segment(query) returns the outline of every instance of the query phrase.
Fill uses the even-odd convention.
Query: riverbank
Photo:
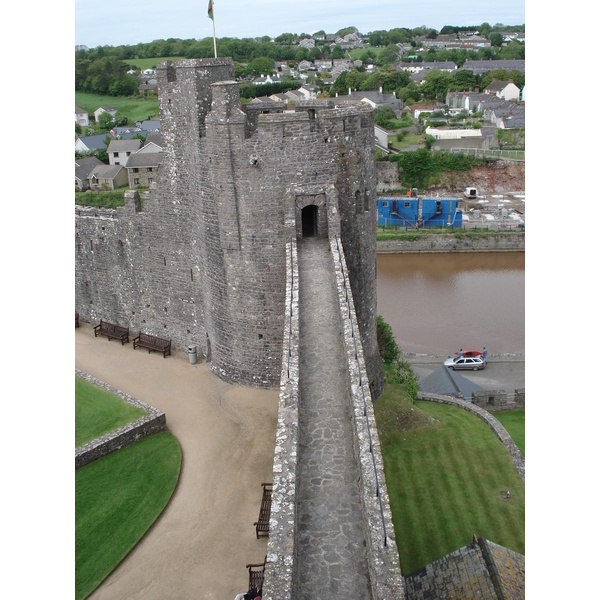
[[[377,241],[377,254],[413,253],[450,253],[473,252],[525,252],[525,233],[494,233],[488,232],[484,234],[465,232],[460,231],[450,234],[423,234],[406,236],[406,239],[400,239]]]

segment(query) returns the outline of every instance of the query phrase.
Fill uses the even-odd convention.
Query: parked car
[[[470,357],[481,356],[483,352],[479,351],[471,350],[466,350],[465,352],[464,350],[462,355],[465,357]],[[458,351],[454,354],[458,355]]]
[[[448,358],[444,363],[445,366],[454,370],[459,369],[470,369],[476,371],[485,368],[487,363],[483,358],[479,356],[471,357],[467,357],[463,356],[463,357]]]

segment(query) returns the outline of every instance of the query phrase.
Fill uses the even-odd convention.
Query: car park
[[[473,357],[469,357],[461,356],[463,357],[448,358],[444,363],[445,366],[454,370],[465,369],[477,371],[477,370],[485,368],[487,363],[482,357],[478,356]]]

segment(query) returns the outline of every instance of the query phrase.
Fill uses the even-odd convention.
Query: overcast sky
[[[525,0],[505,0],[501,2],[466,0],[451,2],[443,0],[315,0],[214,0],[216,36],[241,38],[268,35],[274,37],[282,33],[311,34],[322,29],[330,34],[349,26],[355,26],[363,33],[376,30],[387,30],[399,27],[413,28],[424,25],[439,30],[445,25],[479,25],[484,22],[492,24],[519,25],[525,23]],[[157,39],[178,38],[183,39],[212,37],[212,22],[207,16],[208,0],[105,0],[100,3],[94,0],[75,0],[75,44],[91,48],[101,45],[132,45]]]

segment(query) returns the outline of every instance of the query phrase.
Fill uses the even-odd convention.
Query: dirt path
[[[103,338],[95,338],[91,326],[84,324],[76,333],[76,367],[125,392],[164,411],[168,428],[180,442],[183,454],[182,470],[177,488],[168,506],[150,530],[124,560],[90,597],[95,600],[157,599],[200,599],[233,600],[236,594],[247,590],[246,563],[262,562],[266,553],[267,538],[256,539],[253,523],[258,515],[263,481],[272,481],[272,466],[277,418],[278,392],[228,385],[212,375],[204,363],[190,365],[187,354],[177,353],[165,359],[159,355]]]

